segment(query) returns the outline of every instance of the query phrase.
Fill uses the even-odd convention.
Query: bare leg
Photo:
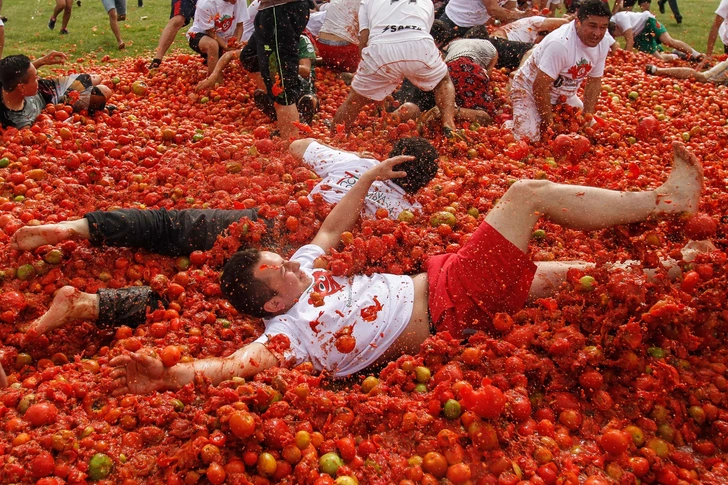
[[[121,37],[120,30],[118,24],[117,12],[115,8],[108,11],[110,27],[116,39],[117,43],[119,49],[124,49],[125,45]]]
[[[207,60],[208,76],[212,75],[217,64],[219,57],[219,44],[209,36],[203,36],[199,43],[199,48],[202,53],[207,56]]]
[[[68,239],[90,239],[90,228],[86,218],[73,221],[67,221],[56,224],[51,224],[36,226],[25,226],[17,230],[13,235],[11,241],[11,248],[21,250],[30,251],[40,246],[48,244],[53,245]]]
[[[454,119],[455,113],[455,89],[448,73],[434,89],[435,99],[436,104],[440,111],[441,115],[441,124],[443,128],[455,129]]]
[[[344,103],[338,109],[333,119],[334,126],[343,123],[346,128],[350,128],[360,111],[364,106],[373,101],[359,94],[353,89],[352,89]]]
[[[99,299],[98,295],[85,293],[71,286],[63,286],[56,294],[47,312],[39,318],[31,323],[26,333],[26,341],[30,341],[47,332],[75,320],[94,320],[98,318],[99,314]]]
[[[292,138],[297,138],[299,135],[299,129],[293,124],[299,122],[299,113],[296,104],[286,105],[279,105],[278,103],[274,103],[274,105],[277,117],[277,125],[281,138],[288,140]]]
[[[158,45],[155,51],[155,59],[162,60],[168,50],[174,41],[177,34],[184,25],[184,16],[180,15],[176,15],[169,20],[160,37]]]
[[[690,153],[682,143],[673,144],[674,156],[672,173],[665,182],[655,190],[638,192],[623,192],[591,187],[566,185],[537,180],[522,180],[512,185],[493,209],[487,214],[486,221],[511,242],[525,252],[535,224],[543,216],[564,227],[582,230],[595,230],[617,225],[643,221],[651,215],[672,214],[696,211],[702,187],[702,166],[695,156]]]
[[[56,0],[56,4],[54,8],[53,13],[51,19],[56,19],[59,14],[65,9],[65,1],[63,0]]]
[[[60,30],[64,31],[67,30],[67,27],[71,17],[72,11],[72,7],[73,3],[72,0],[66,0],[64,8],[64,11],[62,23],[62,29]],[[56,15],[54,11],[54,16]]]
[[[249,75],[250,79],[252,79],[257,89],[262,89],[260,90],[266,91],[266,87],[261,75],[259,72],[251,72]]]
[[[660,42],[665,45],[672,47],[684,53],[689,57],[699,53],[688,44],[680,40],[674,39],[667,32],[662,34],[659,38]]]
[[[694,79],[699,82],[705,83],[709,82],[704,74],[694,69],[686,67],[662,68],[656,67],[653,73],[655,75],[675,78],[678,79]]]

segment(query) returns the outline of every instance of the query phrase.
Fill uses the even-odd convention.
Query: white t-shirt
[[[242,41],[247,43],[252,35],[254,31],[254,23],[258,10],[260,4],[260,0],[254,0],[247,8],[248,15],[248,19],[244,20],[244,29],[242,37]],[[242,0],[238,1],[244,4],[246,2]]]
[[[360,0],[332,0],[329,4],[325,21],[320,32],[331,34],[342,38],[353,44],[358,44],[359,40],[358,36],[359,30],[358,12],[360,3]]]
[[[414,285],[411,277],[386,274],[375,274],[371,276],[335,277],[329,271],[313,268],[314,259],[324,254],[324,250],[314,244],[301,247],[290,259],[300,263],[300,269],[313,278],[313,283],[287,313],[265,320],[265,333],[255,341],[264,345],[273,335],[285,334],[290,339],[290,348],[284,352],[284,358],[295,365],[309,361],[318,372],[325,369],[338,377],[348,376],[372,364],[392,345],[407,326],[412,313],[414,302]],[[355,349],[347,354],[337,351],[336,341],[344,333],[350,333],[356,341]]]
[[[541,25],[546,19],[546,17],[538,16],[533,16],[514,21],[501,27],[504,31],[508,40],[529,43],[535,43],[539,33],[539,29]]]
[[[721,16],[724,20],[720,27],[719,31],[719,35],[724,45],[728,45],[728,0],[721,0],[720,4],[718,8],[715,12],[717,15]]]
[[[312,34],[317,37],[318,37],[321,29],[325,21],[327,14],[327,10],[318,10],[320,11],[311,12],[307,23],[306,28]]]
[[[532,87],[539,69],[555,80],[551,92],[551,101],[554,105],[562,95],[568,98],[575,96],[584,79],[588,77],[602,77],[607,55],[614,40],[608,32],[596,47],[589,47],[583,44],[577,34],[573,21],[555,30],[545,37],[543,41],[535,47],[533,53],[522,67],[516,72],[513,82],[513,90],[524,90],[533,96]]]
[[[447,16],[457,25],[461,27],[472,27],[485,24],[490,20],[491,16],[489,15],[485,6],[481,0],[450,0],[445,9]],[[510,0],[498,0],[498,6],[503,6]]]
[[[408,0],[362,0],[359,10],[359,31],[369,29],[369,41],[367,45],[406,42],[432,38],[429,33],[434,20],[434,7],[432,2],[428,0],[421,0],[413,3]]]
[[[225,41],[231,38],[234,33],[237,24],[242,23],[248,19],[248,9],[245,1],[240,1],[233,5],[223,0],[200,0],[197,5],[194,20],[192,26],[188,31],[187,35],[189,38],[191,33],[205,33],[214,28],[216,35]]]
[[[333,149],[313,141],[308,147],[303,156],[303,163],[323,178],[311,192],[310,197],[318,193],[322,195],[325,201],[334,204],[338,203],[354,185],[362,174],[379,163],[376,159],[361,159],[358,155]],[[374,182],[368,192],[364,206],[364,212],[373,218],[377,209],[384,208],[388,210],[390,218],[396,219],[401,212],[405,210],[415,211],[421,209],[421,204],[408,201],[406,192],[401,187],[390,180]]]
[[[640,12],[620,11],[612,16],[610,20],[616,24],[623,32],[632,29],[632,34],[636,37],[643,30],[648,20],[655,17],[651,12],[647,11]]]

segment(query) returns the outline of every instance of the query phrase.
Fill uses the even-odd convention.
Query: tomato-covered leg
[[[30,341],[47,332],[75,320],[94,320],[98,318],[99,314],[99,296],[94,294],[85,293],[71,286],[63,286],[56,294],[47,312],[39,318],[32,322],[26,332],[26,341]]]
[[[90,239],[89,223],[85,218],[73,221],[66,221],[55,224],[49,224],[37,226],[26,226],[19,229],[13,234],[11,242],[11,248],[16,249],[30,251],[42,245],[53,245],[65,240],[74,239]]]
[[[667,180],[655,190],[636,192],[623,192],[591,187],[559,184],[541,180],[522,180],[513,184],[487,216],[486,221],[511,242],[525,252],[535,224],[543,216],[567,228],[582,230],[593,230],[642,221],[653,215],[693,212],[697,210],[703,177],[701,163],[680,143],[675,143],[673,169]]]

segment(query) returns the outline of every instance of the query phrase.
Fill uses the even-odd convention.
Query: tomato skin
[[[629,447],[631,440],[630,436],[622,430],[611,429],[604,432],[600,438],[599,443],[606,452],[612,455],[619,455],[625,452]]]
[[[53,403],[45,402],[34,404],[29,407],[24,415],[24,419],[29,422],[31,426],[36,427],[51,424],[56,422],[58,415],[58,409]]]
[[[30,465],[31,474],[36,479],[49,476],[55,471],[55,462],[53,456],[48,452],[42,451],[31,460]]]

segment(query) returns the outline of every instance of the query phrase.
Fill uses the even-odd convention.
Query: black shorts
[[[199,44],[204,37],[211,37],[205,33],[190,33],[190,35],[188,43],[191,49],[200,54],[203,58],[207,59],[207,54],[202,52],[200,49]],[[224,52],[223,48],[218,45],[218,57],[222,56]]]
[[[298,75],[299,52],[298,45],[309,18],[309,3],[301,0],[259,10],[254,22],[254,33],[241,53],[241,62],[244,68],[250,72],[260,72],[269,94],[277,104],[285,106],[295,104],[301,95],[301,87]],[[251,59],[254,53],[257,57],[257,64]]]
[[[176,16],[183,16],[185,21],[184,22],[185,26],[189,24],[194,17],[196,9],[196,0],[171,0],[171,8],[170,19]]]
[[[155,310],[164,305],[164,300],[149,287],[142,286],[140,287],[130,287],[118,289],[109,289],[103,288],[98,290],[99,300],[99,314],[95,324],[102,328],[114,328],[125,325],[133,329],[146,322],[147,313]]]

